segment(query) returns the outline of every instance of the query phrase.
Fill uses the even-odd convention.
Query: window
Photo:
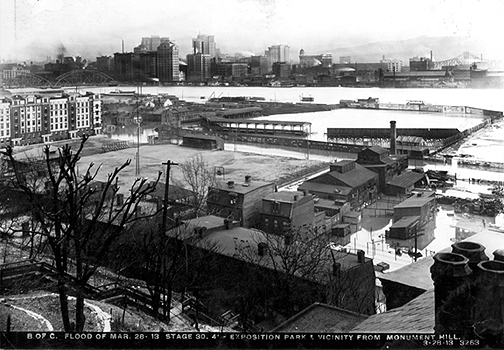
[[[272,212],[278,214],[280,211],[280,203],[275,201],[273,202],[272,203]]]

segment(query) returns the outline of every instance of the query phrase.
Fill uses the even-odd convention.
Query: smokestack
[[[397,136],[396,125],[396,121],[390,121],[390,155],[395,155],[396,153],[396,140]]]
[[[124,53],[124,40],[122,40],[122,53]]]
[[[434,256],[434,262],[430,270],[435,289],[435,333],[459,333],[467,334],[471,329],[471,309],[470,276],[472,272],[468,265],[469,259],[460,254],[450,253],[439,253]]]
[[[433,59],[433,53],[431,49],[430,51],[430,59],[431,63]]]

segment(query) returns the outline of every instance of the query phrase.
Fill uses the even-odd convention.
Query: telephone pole
[[[172,162],[169,160],[165,163],[161,163],[166,166],[166,170],[165,191],[164,195],[162,217],[161,230],[160,234],[162,235],[163,251],[166,246],[167,217],[168,211],[168,206],[169,184],[169,179],[171,167],[173,165],[180,165],[177,163]],[[166,319],[166,292],[165,288],[166,276],[166,255],[167,254],[163,253],[162,261],[163,261],[163,313],[164,318]],[[170,308],[168,311],[168,318],[170,314]],[[171,302],[171,295],[170,297],[170,304]]]

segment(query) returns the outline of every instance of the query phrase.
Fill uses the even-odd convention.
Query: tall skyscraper
[[[274,62],[283,62],[290,63],[290,57],[289,53],[290,47],[287,45],[274,45],[270,47],[265,51],[265,55],[268,59],[268,64],[270,70]]]
[[[160,37],[156,35],[149,37],[143,37],[140,46],[143,46],[146,50],[147,51],[157,51],[157,49],[161,43],[171,42],[170,41],[168,37]]]
[[[217,54],[216,45],[214,41],[214,36],[212,35],[198,34],[197,38],[192,39],[193,53],[195,54],[199,53],[203,54],[210,55],[211,58],[215,58]]]
[[[159,45],[157,49],[157,76],[161,82],[174,81],[180,81],[179,60],[179,51],[178,46],[171,42],[164,42]]]
[[[209,54],[196,53],[192,54],[188,54],[186,57],[187,59],[187,76],[188,74],[187,80],[192,81],[200,81],[202,82],[208,80],[211,76],[210,68],[211,62],[211,57]]]

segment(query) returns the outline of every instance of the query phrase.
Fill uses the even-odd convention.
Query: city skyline
[[[192,52],[192,40],[200,33],[214,36],[217,48],[222,52],[231,54],[238,53],[262,55],[269,46],[281,44],[291,46],[291,58],[297,58],[297,52],[302,48],[308,53],[321,53],[339,48],[358,46],[381,41],[404,40],[422,36],[445,36],[472,40],[485,49],[484,54],[495,59],[504,59],[504,50],[499,44],[503,40],[504,24],[501,18],[504,13],[504,2],[496,0],[445,1],[427,0],[412,9],[403,1],[393,0],[378,2],[359,0],[348,3],[322,0],[307,3],[297,0],[219,0],[207,5],[203,2],[192,0],[178,3],[170,1],[148,0],[141,3],[131,0],[101,2],[97,0],[74,1],[68,2],[61,0],[1,0],[0,5],[0,60],[23,60],[44,61],[49,55],[54,60],[62,50],[70,56],[79,56],[90,59],[103,55],[111,55],[122,50],[122,40],[127,53],[140,44],[141,38],[156,35],[167,37],[177,45],[182,57]]]

